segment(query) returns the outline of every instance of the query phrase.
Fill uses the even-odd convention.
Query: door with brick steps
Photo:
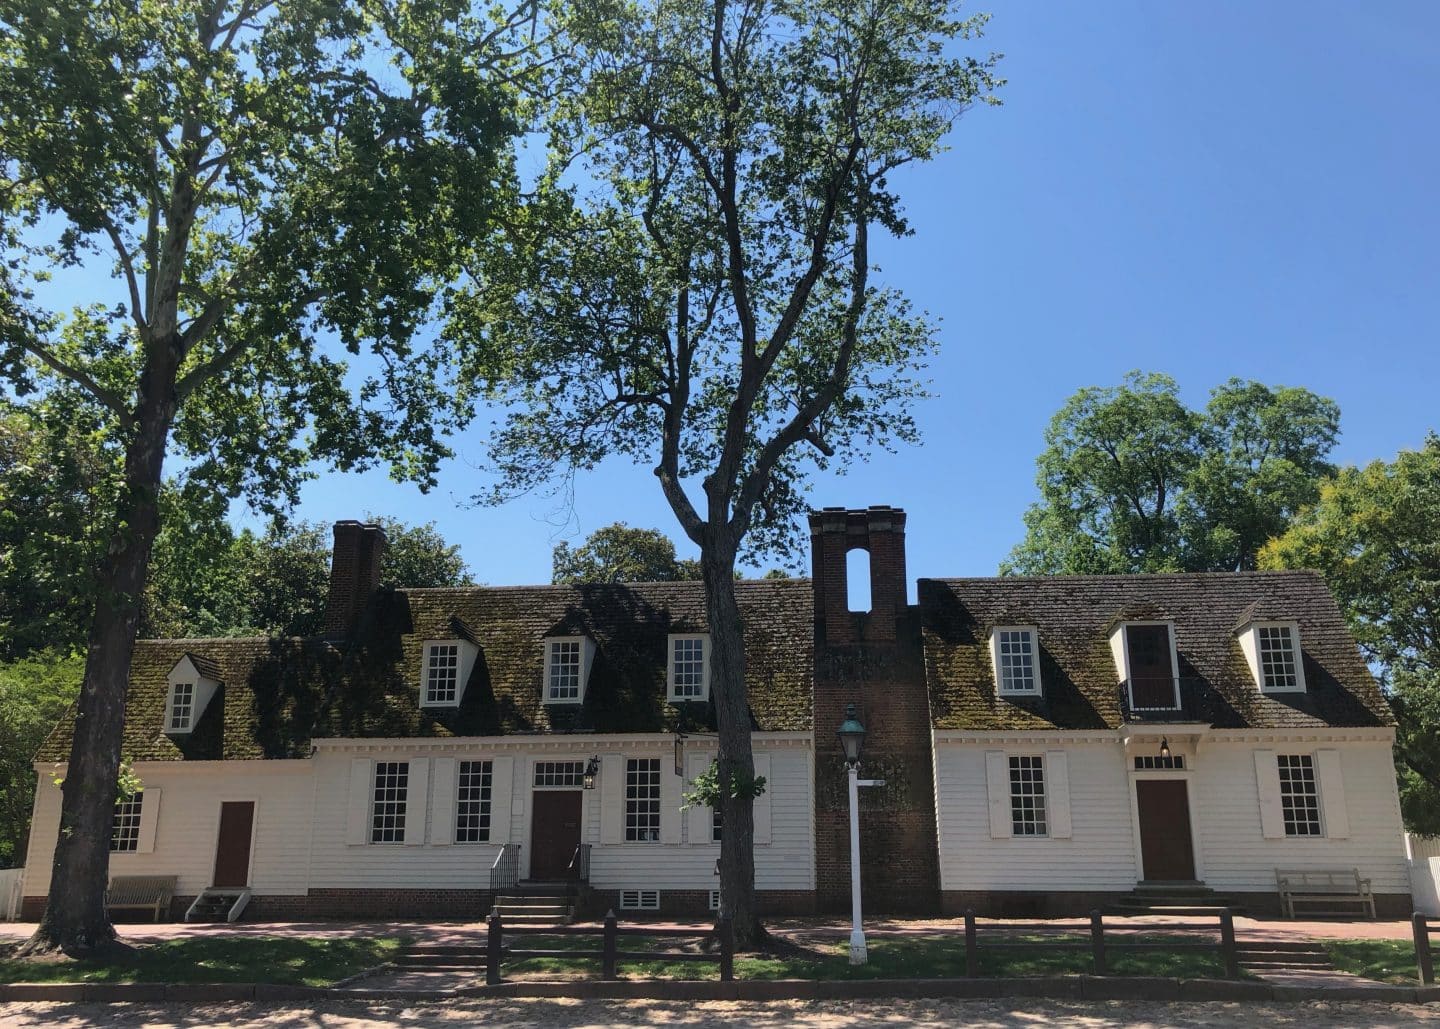
[[[572,878],[571,864],[581,840],[582,792],[545,790],[533,792],[530,879],[541,881],[557,881]]]

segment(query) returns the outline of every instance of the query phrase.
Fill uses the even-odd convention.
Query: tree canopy
[[[1401,452],[1393,462],[1377,461],[1363,468],[1346,468],[1321,487],[1319,501],[1261,551],[1262,567],[1319,569],[1325,574],[1366,654],[1380,673],[1398,718],[1397,758],[1403,810],[1408,827],[1420,833],[1440,834],[1440,436],[1431,433],[1419,450]]]
[[[1166,375],[1131,372],[1118,387],[1089,387],[1076,392],[1053,418],[1045,434],[1046,448],[1037,460],[1040,500],[1025,513],[1026,536],[1002,566],[1002,572],[1025,574],[1092,574],[1253,569],[1264,542],[1283,531],[1301,509],[1314,502],[1333,469],[1326,459],[1339,434],[1339,406],[1305,389],[1232,379],[1213,390],[1204,411],[1190,410],[1181,400],[1176,382]]]
[[[911,403],[923,393],[922,366],[935,345],[935,326],[897,291],[873,279],[872,233],[909,234],[896,185],[900,169],[938,156],[958,116],[975,102],[993,100],[995,55],[962,55],[986,17],[961,18],[955,4],[920,0],[786,0],[760,5],[697,0],[635,5],[556,0],[553,11],[564,52],[548,119],[551,160],[529,218],[508,226],[518,259],[488,269],[451,307],[447,335],[465,350],[474,379],[508,412],[491,441],[499,481],[492,500],[536,488],[617,455],[651,466],[683,532],[700,548],[711,636],[711,680],[719,727],[719,773],[722,784],[753,779],[743,655],[733,581],[737,555],[787,552],[798,543],[806,480],[813,470],[862,460],[871,452],[916,439]],[[721,905],[734,919],[741,944],[754,944],[762,932],[754,912],[751,798],[725,795]]]
[[[658,529],[631,528],[621,521],[592,532],[580,546],[574,547],[563,541],[555,546],[552,553],[552,583],[606,583],[692,580],[700,578],[699,562],[693,559],[677,559],[674,542]]]

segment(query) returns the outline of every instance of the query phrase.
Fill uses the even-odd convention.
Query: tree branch
[[[85,389],[95,399],[114,414],[125,428],[131,428],[134,424],[134,416],[120,395],[102,386],[84,370],[62,360],[46,348],[22,338],[18,340],[18,345],[61,376]]]

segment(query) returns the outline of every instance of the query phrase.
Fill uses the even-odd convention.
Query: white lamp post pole
[[[852,929],[849,948],[850,965],[864,965],[868,961],[866,942],[862,927],[860,849],[858,815],[858,767],[852,763],[848,769],[850,836],[850,859],[852,886]]]

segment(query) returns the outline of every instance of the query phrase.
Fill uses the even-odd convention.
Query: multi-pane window
[[[1030,629],[1019,628],[997,630],[996,648],[1000,692],[1005,693],[1033,693],[1037,691],[1037,686],[1034,651],[1034,632]]]
[[[661,761],[657,758],[628,759],[626,765],[625,820],[625,841],[630,842],[658,842],[660,838],[660,771]]]
[[[711,831],[713,844],[722,842],[722,814],[719,807],[712,809],[712,820]]]
[[[549,671],[548,700],[558,702],[579,700],[581,687],[581,640],[552,640],[549,645]]]
[[[114,807],[110,848],[111,852],[136,852],[139,844],[143,791],[138,791],[128,797],[117,800]]]
[[[1015,836],[1043,836],[1047,834],[1047,827],[1043,757],[1039,755],[1018,755],[1009,757],[1009,767],[1011,794],[1012,830]]]
[[[1182,770],[1186,767],[1183,755],[1138,755],[1134,757],[1135,770]]]
[[[372,843],[404,843],[409,769],[408,762],[376,762],[374,770],[371,828],[370,839]]]
[[[1293,631],[1289,626],[1260,626],[1257,630],[1258,645],[1263,688],[1267,690],[1299,690],[1299,681]]]
[[[1313,757],[1307,754],[1295,755],[1277,755],[1280,791],[1285,831],[1287,836],[1322,836],[1319,800]]]
[[[690,700],[703,700],[706,695],[706,653],[707,639],[703,636],[678,636],[671,639],[670,695],[673,699]]]
[[[492,763],[488,761],[460,761],[458,765],[455,839],[455,843],[472,843],[488,841],[490,833],[492,773]]]
[[[191,720],[194,712],[195,684],[190,682],[180,682],[173,685],[170,725],[171,731],[188,731],[191,727]]]
[[[534,766],[534,786],[541,787],[582,788],[584,783],[584,761],[537,761]]]
[[[459,645],[452,643],[430,644],[427,655],[425,699],[426,705],[454,705],[457,699],[459,662]]]

